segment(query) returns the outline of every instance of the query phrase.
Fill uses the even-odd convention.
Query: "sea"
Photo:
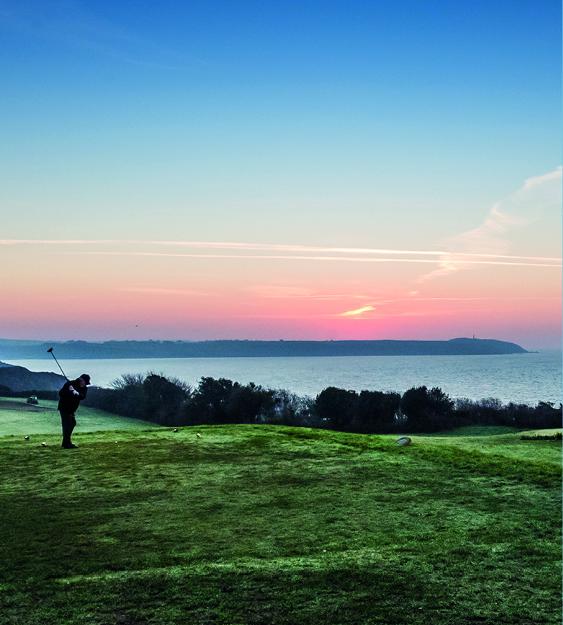
[[[70,379],[89,372],[93,385],[107,387],[122,374],[153,372],[179,378],[194,386],[201,377],[227,378],[242,383],[252,382],[270,388],[283,388],[300,395],[314,396],[328,386],[357,390],[404,391],[414,386],[440,387],[453,398],[496,398],[504,402],[535,404],[540,401],[560,403],[562,399],[562,355],[560,351],[544,351],[536,353],[474,356],[374,356],[320,357],[184,358],[68,360],[61,363]],[[14,360],[5,362],[26,367],[31,370],[59,372],[55,362],[51,360]]]

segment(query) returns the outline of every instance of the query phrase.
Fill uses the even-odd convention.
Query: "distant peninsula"
[[[0,358],[5,360],[34,359],[48,359],[47,349],[53,346],[58,357],[65,359],[182,358],[257,357],[317,357],[340,356],[388,356],[487,355],[514,354],[528,353],[525,349],[514,343],[491,339],[455,338],[440,341],[404,340],[355,340],[309,341],[282,340],[276,341],[246,340],[176,341],[110,341],[100,342],[72,341],[48,343],[29,341],[0,340]]]
[[[48,390],[52,391],[57,390],[66,382],[64,377],[55,373],[47,372],[33,372],[24,367],[9,365],[0,361],[0,396],[4,389],[15,392]]]

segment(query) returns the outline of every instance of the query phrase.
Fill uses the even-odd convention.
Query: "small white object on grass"
[[[177,433],[175,432],[178,432],[178,428],[174,428],[173,431],[173,432]]]
[[[29,435],[25,435],[27,436],[24,436],[24,440],[28,440],[30,439]]]
[[[42,447],[46,447],[47,445],[47,443],[46,442],[42,442],[41,445]]]
[[[401,437],[396,440],[396,444],[400,446],[406,446],[411,445],[412,441],[411,437],[406,436],[402,436],[404,437]]]
[[[196,432],[196,437],[201,438],[201,434],[198,432],[197,434]]]

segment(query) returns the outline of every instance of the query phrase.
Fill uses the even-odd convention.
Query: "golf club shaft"
[[[51,354],[58,366],[66,380],[68,381],[68,378],[62,368],[55,355],[54,354],[52,349],[47,351]]]

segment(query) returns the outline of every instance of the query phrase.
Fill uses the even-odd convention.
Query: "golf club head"
[[[48,354],[49,353],[52,353],[53,352],[53,348],[51,347],[47,349]]]

